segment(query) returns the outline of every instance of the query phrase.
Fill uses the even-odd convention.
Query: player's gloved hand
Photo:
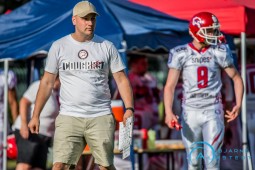
[[[165,122],[165,123],[170,129],[174,129],[174,128],[171,123],[173,121],[177,121],[177,118],[175,114],[171,112],[170,113],[166,113]]]
[[[181,130],[182,126],[177,122],[179,121],[176,121],[172,120],[171,122],[171,126],[175,128],[177,131]]]
[[[183,127],[178,123],[178,121],[179,117],[176,115],[172,113],[168,114],[166,114],[165,122],[168,126],[169,128],[179,130]]]

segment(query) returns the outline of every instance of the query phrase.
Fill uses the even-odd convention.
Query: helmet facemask
[[[218,38],[222,36],[222,35],[219,29],[220,26],[218,24],[217,26],[205,27],[200,28],[198,32],[197,31],[197,35],[202,36],[200,37],[204,38],[205,42],[203,42],[209,45],[217,45],[218,41]]]

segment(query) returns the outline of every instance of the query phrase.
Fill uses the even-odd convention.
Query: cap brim
[[[88,15],[89,14],[96,14],[98,17],[99,15],[97,12],[93,11],[88,11],[90,12],[86,12],[78,14],[77,15],[77,16],[82,17],[84,17]]]

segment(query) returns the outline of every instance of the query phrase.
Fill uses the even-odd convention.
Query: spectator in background
[[[51,144],[52,139],[54,132],[54,124],[56,116],[58,115],[59,109],[58,99],[60,84],[59,78],[57,77],[51,94],[44,107],[41,114],[40,119],[40,130],[38,135],[29,133],[28,123],[32,115],[33,110],[36,98],[36,95],[39,88],[40,81],[36,81],[31,84],[24,94],[20,101],[20,114],[14,124],[16,141],[18,149],[18,154],[16,170],[28,170],[33,169],[42,170],[46,169],[46,164],[47,158],[48,148]]]
[[[129,66],[128,77],[130,81],[133,91],[134,99],[135,117],[139,119],[140,118],[141,118],[141,122],[137,125],[135,120],[135,129],[139,129],[143,128],[148,129],[152,128],[159,123],[158,106],[158,105],[160,101],[160,91],[157,86],[157,81],[155,77],[151,74],[148,71],[148,59],[146,55],[144,54],[129,54],[128,56],[129,60],[128,64]],[[113,94],[113,99],[120,99],[119,91],[118,90],[113,81],[113,86],[115,90]]]
[[[0,14],[7,14],[13,10],[17,8],[30,1],[31,0],[0,0]]]
[[[250,47],[248,47],[246,53],[247,54],[246,61],[247,65],[246,66],[246,103],[247,115],[246,113],[247,119],[247,129],[248,135],[247,133],[248,144],[249,150],[251,154],[251,158],[247,158],[248,161],[252,160],[253,170],[255,166],[255,123],[254,125],[255,119],[255,109],[254,105],[255,101],[255,82],[254,84],[255,78],[255,50]],[[223,150],[229,150],[235,148],[242,148],[242,131],[241,118],[238,119],[233,121],[226,125],[224,146],[223,144]],[[243,166],[241,161],[225,160],[227,161],[222,161],[222,163],[221,167],[227,168],[230,169],[241,169]],[[233,90],[233,87],[227,86],[222,88],[226,90],[226,94],[230,97],[225,96],[226,102],[226,107],[230,106],[231,103],[226,100],[231,99],[231,95],[232,96],[234,100],[235,96],[231,94],[231,90]],[[241,52],[242,51],[238,50],[238,56],[239,72],[241,72]],[[228,157],[233,155],[232,153],[226,152],[228,153],[224,153],[224,156]],[[241,151],[240,153],[235,153],[235,156],[239,156],[239,157],[243,156]],[[226,78],[224,81],[228,81]]]
[[[254,107],[255,101],[255,53],[254,49],[250,48],[247,48],[247,57],[246,76],[247,81],[246,79],[247,84],[246,91],[247,101],[246,99],[247,109],[247,121],[248,133],[248,137],[249,149],[251,153],[251,157],[253,168],[254,170],[255,166],[255,105]]]
[[[17,95],[16,91],[17,79],[16,75],[13,71],[9,71],[8,74],[8,100],[11,111],[12,121],[14,122],[18,116],[18,106]],[[0,113],[2,113],[3,111],[4,91],[4,83],[5,79],[3,70],[0,70]]]
[[[13,71],[9,71],[8,74],[8,100],[11,111],[13,121],[15,121],[18,115],[18,104],[16,94],[16,90],[15,88],[17,84],[17,79],[15,74]],[[3,127],[4,119],[4,90],[5,76],[3,70],[0,70],[0,168],[2,167],[2,163],[3,157],[2,158],[3,152],[2,152],[3,150],[3,135],[4,125]],[[8,131],[10,130],[10,126],[8,126]]]
[[[135,113],[135,117],[140,116],[142,119],[141,123],[140,128],[150,129],[151,128],[153,129],[159,123],[158,106],[158,105],[160,101],[159,93],[159,89],[157,87],[157,81],[148,71],[148,59],[145,55],[141,54],[133,54],[129,55],[129,67],[130,67],[129,71],[128,76],[130,80],[133,91],[134,97],[134,106],[136,111]]]
[[[141,129],[154,130],[157,132],[159,132],[159,128],[160,124],[159,125],[158,105],[160,101],[160,92],[157,86],[157,81],[155,77],[148,72],[148,57],[144,54],[133,54],[128,54],[129,68],[128,77],[130,81],[133,90],[134,100],[134,106],[135,110],[134,117],[134,129]],[[160,168],[156,163],[151,161],[152,157],[144,153],[143,161],[145,166],[144,169],[148,170],[152,168]],[[116,168],[122,169],[131,169],[131,165],[128,160],[117,159],[115,156]],[[113,96],[113,99],[120,99],[119,93],[117,88]],[[143,148],[146,148],[147,143],[143,143]],[[155,135],[159,136],[158,133]],[[129,164],[130,168],[128,168]]]

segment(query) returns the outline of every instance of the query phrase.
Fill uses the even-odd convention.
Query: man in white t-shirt
[[[9,71],[8,74],[8,101],[10,106],[13,122],[17,118],[18,114],[18,105],[16,93],[16,89],[15,88],[17,83],[17,79],[15,74],[13,71]],[[0,71],[0,168],[2,168],[3,152],[3,132],[4,126],[3,128],[4,116],[4,88],[5,76],[3,71],[1,69]],[[8,127],[9,129],[9,126]]]
[[[236,104],[231,111],[226,111],[225,117],[228,122],[232,121],[239,115],[242,101],[243,91],[243,82],[237,70],[235,69],[231,55],[232,55],[227,45],[221,42],[223,35],[220,33],[218,20],[215,15],[208,12],[200,12],[192,17],[189,26],[190,33],[193,38],[192,42],[185,45],[178,46],[170,50],[169,58],[168,62],[169,70],[168,76],[164,92],[164,100],[166,116],[165,121],[170,128],[174,129],[172,122],[179,122],[172,110],[173,102],[174,90],[180,75],[182,72],[183,86],[182,115],[182,139],[186,149],[189,165],[188,164],[189,169],[201,169],[201,163],[204,159],[204,164],[206,169],[220,169],[220,164],[219,151],[223,143],[224,133],[224,114],[221,99],[221,93],[220,93],[222,85],[221,76],[221,69],[223,69],[233,81],[235,89]]]
[[[39,119],[40,113],[50,93],[57,74],[59,74],[61,84],[60,93],[60,112],[55,123],[56,127],[55,131],[53,147],[53,170],[66,169],[73,169],[77,163],[84,149],[86,144],[88,144],[96,163],[100,169],[114,169],[113,160],[115,121],[111,109],[111,97],[108,82],[108,77],[111,71],[115,80],[125,105],[126,110],[123,118],[124,124],[127,118],[133,116],[134,111],[132,90],[128,79],[124,71],[125,66],[117,50],[112,43],[94,34],[97,14],[95,7],[89,1],[81,1],[74,6],[73,11],[72,23],[75,27],[75,32],[64,37],[54,42],[51,47],[48,54],[45,70],[36,99],[35,107],[32,118],[28,125],[32,133],[39,133]]]
[[[37,92],[39,88],[40,81],[33,82],[25,92],[23,96],[20,101],[20,114],[16,120],[14,124],[16,141],[18,150],[18,156],[17,161],[16,170],[29,170],[34,168],[39,170],[39,169],[43,170],[46,169],[47,158],[48,148],[51,144],[52,138],[54,134],[55,127],[54,126],[55,119],[59,112],[58,96],[59,92],[60,84],[59,78],[57,78],[54,85],[52,92],[43,109],[40,116],[40,130],[38,135],[29,133],[28,123],[32,115],[31,115],[33,111]]]

